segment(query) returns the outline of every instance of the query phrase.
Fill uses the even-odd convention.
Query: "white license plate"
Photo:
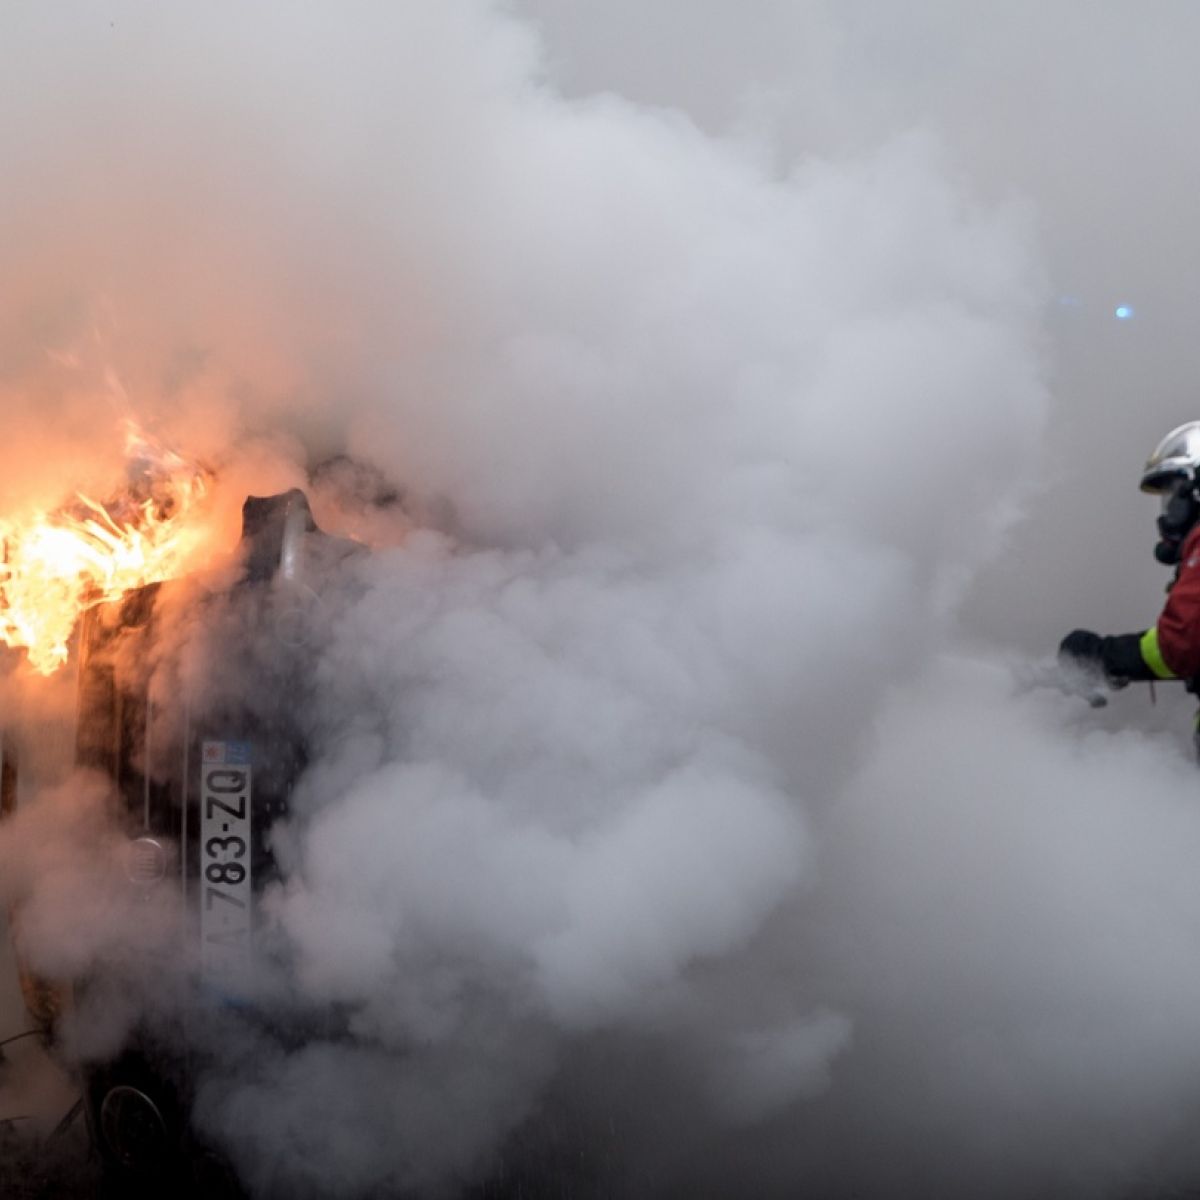
[[[251,822],[252,770],[250,747],[241,742],[204,741],[201,753],[199,887],[202,973],[212,983],[233,983],[245,976],[250,963],[252,930]]]

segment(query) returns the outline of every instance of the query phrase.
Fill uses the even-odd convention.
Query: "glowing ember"
[[[35,512],[18,519],[0,519],[0,643],[27,650],[29,662],[39,673],[49,675],[67,660],[69,639],[80,615],[89,607],[121,597],[130,590],[180,574],[204,535],[201,528],[185,520],[207,491],[207,472],[156,445],[131,425],[128,436],[129,480],[126,493],[104,505],[79,493],[74,502],[52,513]]]

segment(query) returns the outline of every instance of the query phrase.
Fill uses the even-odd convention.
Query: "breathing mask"
[[[1162,511],[1156,522],[1160,539],[1154,550],[1155,558],[1165,565],[1174,565],[1180,561],[1183,542],[1200,517],[1200,499],[1197,495],[1197,483],[1190,474],[1181,477],[1162,493]]]

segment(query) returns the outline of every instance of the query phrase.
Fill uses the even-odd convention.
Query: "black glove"
[[[1136,674],[1130,671],[1130,653],[1140,662],[1140,655],[1137,651],[1137,635],[1125,635],[1119,638],[1103,637],[1090,630],[1074,630],[1063,639],[1058,650],[1059,662],[1098,680],[1102,679],[1113,689],[1125,687]]]
[[[1102,652],[1103,638],[1091,630],[1076,629],[1063,638],[1059,646],[1058,655],[1060,661],[1097,673],[1103,673]]]

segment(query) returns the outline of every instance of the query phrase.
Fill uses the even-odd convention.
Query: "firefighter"
[[[1075,630],[1062,640],[1059,649],[1060,661],[1104,680],[1112,687],[1121,687],[1132,681],[1183,679],[1192,693],[1200,694],[1200,421],[1192,421],[1175,428],[1161,440],[1146,464],[1140,483],[1141,490],[1161,496],[1162,510],[1158,520],[1159,540],[1154,553],[1159,562],[1176,567],[1165,604],[1156,624],[1143,631],[1115,636],[1101,636],[1089,630]],[[1200,730],[1198,726],[1197,749],[1200,754]]]

